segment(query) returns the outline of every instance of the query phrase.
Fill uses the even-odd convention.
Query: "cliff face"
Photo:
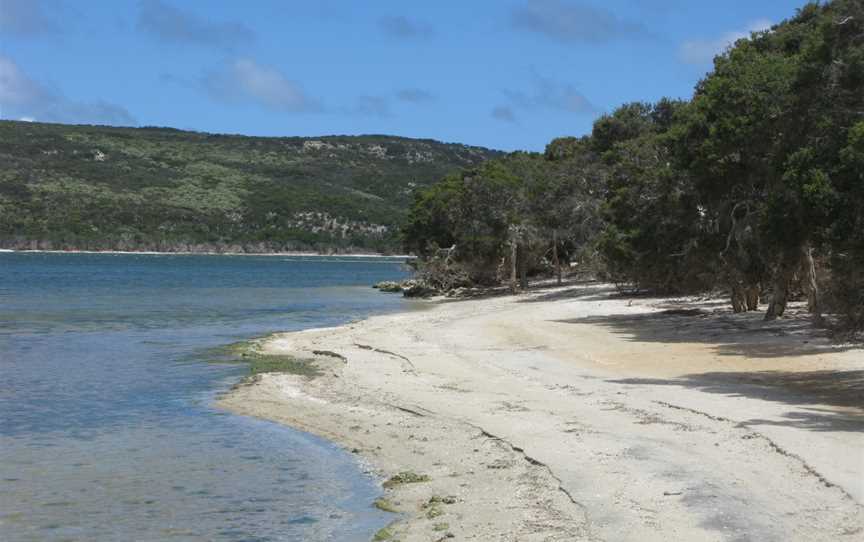
[[[399,251],[397,229],[415,192],[454,170],[476,164],[501,153],[484,148],[388,136],[332,136],[316,138],[266,138],[207,134],[160,128],[119,128],[2,121],[0,125],[0,247],[20,249],[145,250],[205,252],[265,252],[307,250],[330,252],[365,251]]]

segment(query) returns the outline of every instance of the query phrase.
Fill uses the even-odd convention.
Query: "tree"
[[[609,118],[622,118],[633,124],[630,128],[616,130],[616,134],[627,134],[627,139],[618,138],[604,151],[603,160],[608,170],[603,214],[606,224],[598,242],[613,281],[661,291],[674,292],[703,286],[706,281],[697,254],[704,261],[705,254],[700,251],[705,222],[688,173],[676,161],[675,151],[678,135],[676,120],[685,111],[685,103],[662,99],[657,105],[631,104],[613,113]],[[600,119],[595,126],[600,138],[608,139],[608,119]]]
[[[442,182],[431,187],[417,196],[403,233],[406,248],[424,256],[429,255],[440,247],[456,245],[453,261],[465,267],[468,275],[476,282],[485,284],[495,282],[498,264],[502,257],[502,248],[508,241],[510,228],[519,219],[515,209],[518,180],[502,161],[490,161],[478,167],[447,176]]]

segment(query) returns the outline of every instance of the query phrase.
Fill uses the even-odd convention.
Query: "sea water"
[[[119,541],[204,540],[366,540],[391,519],[371,506],[379,487],[353,455],[323,440],[270,422],[234,415],[214,407],[214,396],[248,374],[247,366],[208,363],[208,349],[271,332],[334,325],[373,314],[409,308],[401,296],[382,294],[369,287],[375,281],[405,278],[402,261],[386,259],[256,256],[1,253],[0,258],[0,541],[115,540]]]

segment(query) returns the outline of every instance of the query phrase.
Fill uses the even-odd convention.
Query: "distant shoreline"
[[[114,251],[110,250],[102,251],[80,250],[30,250],[0,249],[0,253],[41,253],[64,254],[108,254],[131,255],[206,255],[229,256],[255,256],[322,257],[369,258],[413,259],[417,256],[403,254],[387,255],[375,253],[347,253],[341,254],[310,252],[275,252],[259,253],[237,252],[200,252],[178,251],[165,252],[155,251]]]

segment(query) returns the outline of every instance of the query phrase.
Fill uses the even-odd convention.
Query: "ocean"
[[[370,505],[380,492],[377,483],[353,455],[320,438],[269,422],[236,415],[214,408],[214,397],[249,373],[247,365],[211,363],[212,348],[272,332],[335,325],[379,313],[411,309],[414,305],[397,295],[380,293],[369,286],[379,280],[398,280],[407,276],[401,260],[378,258],[100,254],[0,253],[0,541],[115,540],[119,541],[206,540],[256,541],[309,540],[367,540],[392,518]]]

